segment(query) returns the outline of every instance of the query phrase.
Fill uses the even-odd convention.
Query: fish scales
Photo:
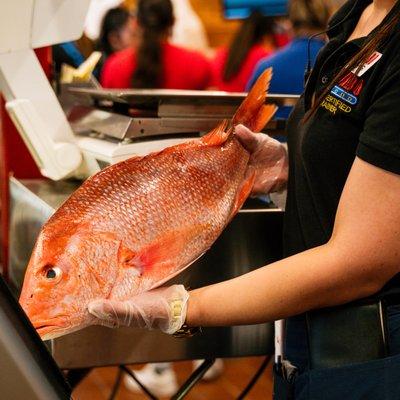
[[[220,226],[230,212],[229,205],[235,196],[238,182],[243,178],[247,163],[247,156],[242,157],[243,148],[233,139],[224,148],[224,152],[217,148],[194,148],[184,154],[179,154],[182,164],[175,164],[176,154],[162,154],[155,162],[150,158],[143,163],[127,162],[116,175],[112,167],[104,172],[104,185],[108,185],[107,180],[112,181],[113,191],[104,199],[99,188],[84,187],[69,199],[65,205],[75,223],[88,222],[94,232],[113,232],[134,251],[144,242],[152,242],[161,231],[182,229],[182,224],[187,220],[212,223],[212,228]],[[81,205],[81,197],[92,199],[90,204],[86,204],[85,209],[80,211],[80,219],[77,220],[76,211]],[[210,212],[220,217],[210,222]],[[108,212],[112,217],[106,219],[102,216]],[[164,204],[168,198],[171,204]],[[50,230],[52,221],[47,225]],[[119,187],[127,188],[121,191]],[[64,213],[63,218],[69,218]]]

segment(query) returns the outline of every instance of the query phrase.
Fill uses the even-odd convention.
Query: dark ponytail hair
[[[265,35],[274,33],[274,26],[275,24],[273,18],[264,16],[258,12],[253,12],[249,18],[244,21],[241,29],[237,32],[229,49],[227,60],[224,67],[223,74],[223,79],[225,82],[229,81],[238,74],[242,65],[253,45],[259,43]]]
[[[117,7],[109,10],[105,15],[102,22],[101,30],[99,38],[97,47],[100,51],[104,52],[107,57],[113,53],[114,51],[111,46],[109,40],[109,35],[114,32],[118,32],[128,21],[130,16],[129,12],[125,9],[121,7]]]
[[[142,29],[142,38],[136,55],[137,65],[132,77],[132,86],[135,88],[155,88],[160,87],[163,70],[162,59],[162,49],[161,42],[163,38],[172,27],[174,23],[173,8],[171,0],[139,0],[137,11],[137,20],[138,24]]]
[[[400,20],[400,5],[398,4],[394,6],[399,7],[391,18],[386,22],[382,26],[369,40],[365,42],[360,51],[339,71],[328,86],[316,100],[313,105],[304,118],[304,122],[307,122],[317,111],[325,98],[330,92],[334,86],[350,73],[353,69],[360,70],[373,53],[385,45],[394,31]]]

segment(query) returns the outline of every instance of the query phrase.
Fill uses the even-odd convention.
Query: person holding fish
[[[217,90],[232,92],[243,92],[254,68],[260,60],[274,53],[279,46],[279,36],[274,33],[277,29],[274,17],[263,16],[260,12],[253,12],[249,17],[244,20],[241,27],[236,33],[229,47],[222,47],[216,51],[211,64],[212,78],[210,87]]]
[[[286,319],[283,352],[279,352],[274,370],[276,399],[398,399],[400,395],[400,115],[400,2],[395,0],[349,0],[331,20],[328,32],[329,41],[319,54],[305,89],[288,122],[289,170],[288,180],[285,148],[279,143],[259,132],[275,113],[276,107],[264,104],[272,73],[270,69],[263,73],[230,122],[226,121],[202,138],[110,166],[87,180],[56,212],[42,229],[26,272],[20,302],[41,337],[46,340],[95,324],[117,327],[123,325],[159,330],[177,336],[190,335],[200,326],[241,325]],[[249,196],[280,190],[286,182],[288,191],[284,235],[285,259],[234,279],[188,292],[182,285],[158,288],[193,262],[209,248]]]
[[[284,237],[286,258],[238,278],[189,292],[180,286],[156,289],[123,302],[100,300],[89,305],[89,311],[104,323],[115,326],[126,325],[158,329],[172,334],[190,327],[247,324],[286,319],[283,356],[275,366],[275,399],[400,399],[400,281],[400,114],[398,110],[400,99],[400,2],[393,0],[349,0],[330,21],[329,41],[320,53],[305,90],[288,123],[289,165],[288,193]],[[272,191],[268,183],[264,188],[263,172],[271,166],[264,157],[271,140],[262,134],[256,134],[241,126],[236,126],[235,135],[250,154],[250,163],[256,171],[252,194]]]

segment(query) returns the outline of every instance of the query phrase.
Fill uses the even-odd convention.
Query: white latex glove
[[[288,156],[286,148],[283,144],[267,135],[262,133],[254,133],[242,125],[235,126],[235,134],[238,138],[243,146],[250,152],[250,159],[249,166],[254,168],[256,172],[254,187],[253,186],[252,195],[262,195],[282,191],[286,187],[288,176]]]
[[[179,330],[184,323],[186,318],[187,304],[189,296],[183,285],[174,285],[169,287],[156,289],[138,295],[127,301],[103,300],[92,301],[88,306],[88,311],[98,319],[98,324],[114,328],[121,326],[126,326],[150,329],[159,329],[168,334],[172,334]]]

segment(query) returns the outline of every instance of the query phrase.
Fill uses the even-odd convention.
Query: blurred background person
[[[172,30],[172,34],[170,39],[171,43],[188,49],[199,51],[205,55],[209,54],[210,49],[205,28],[202,21],[193,8],[189,0],[172,0],[175,22]]]
[[[134,27],[133,19],[128,10],[122,7],[116,7],[107,11],[101,23],[100,34],[96,46],[96,50],[102,52],[102,58],[100,62],[100,69],[107,59],[114,53],[125,49],[133,45]]]
[[[86,17],[84,29],[84,35],[89,38],[92,42],[96,42],[99,37],[101,28],[101,24],[103,20],[105,15],[109,9],[117,7],[121,5],[122,0],[91,0],[88,11]]]
[[[209,61],[202,54],[171,44],[168,40],[171,34],[174,23],[173,7],[171,0],[139,0],[137,10],[137,18],[138,42],[129,48],[113,54],[105,63],[101,76],[101,84],[107,88],[159,88],[182,89],[204,89],[209,86],[210,78],[210,68]]]
[[[216,52],[212,65],[212,79],[211,88],[231,92],[239,91],[244,91],[247,83],[257,63],[265,57],[275,52],[279,45],[275,33],[275,22],[273,17],[267,17],[257,12],[253,12],[250,17],[244,20],[242,25],[235,35],[229,48],[223,47]]]
[[[323,46],[325,42],[325,37],[323,34],[312,38],[312,35],[323,32],[327,29],[329,19],[340,5],[344,1],[330,0],[290,0],[289,5],[289,18],[292,25],[294,40],[285,47],[274,54],[261,60],[256,66],[246,88],[248,91],[266,68],[273,67],[274,72],[270,87],[270,93],[291,94],[301,94],[304,89],[304,76],[308,61],[308,45],[310,45],[310,57],[311,65],[313,65],[319,51]]]
[[[86,32],[90,32],[91,38],[85,34],[78,41],[64,43],[53,46],[53,58],[56,76],[58,77],[63,63],[77,69],[93,51],[101,51],[102,57],[94,72],[95,77],[99,79],[102,66],[107,58],[115,52],[126,48],[132,46],[134,30],[133,23],[134,20],[127,9],[124,7],[110,7],[111,1],[92,1],[90,7],[91,13],[88,14],[87,20],[92,22],[87,26]],[[103,17],[98,21],[94,16],[98,17],[98,13]]]

